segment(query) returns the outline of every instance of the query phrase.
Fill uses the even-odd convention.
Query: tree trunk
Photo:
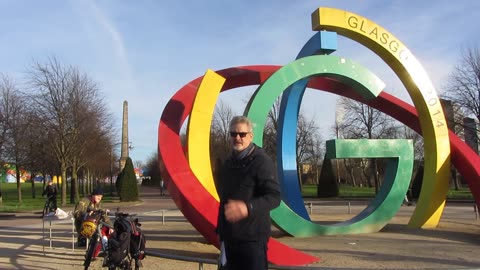
[[[35,199],[36,197],[35,183],[34,178],[35,178],[33,174],[34,173],[31,173],[30,178],[31,182],[31,186],[32,198]]]
[[[302,175],[303,177],[303,172],[301,164],[297,162],[297,166],[298,168],[297,172],[298,176],[298,180],[300,189],[301,191],[303,186],[303,182]]]
[[[2,185],[2,181],[0,178],[0,206],[4,205],[3,204],[2,187],[1,188]]]
[[[20,170],[17,164],[16,166],[16,177],[17,185],[18,201],[20,203],[22,203],[22,194],[21,189],[20,174]]]
[[[92,190],[93,190],[92,187],[92,180],[90,175],[90,171],[88,170],[87,169],[86,180],[88,186],[87,187],[87,194],[91,194]]]
[[[76,180],[72,175],[71,179],[70,190],[70,203],[73,204],[75,203],[75,199],[76,185]]]
[[[66,171],[67,171],[66,165],[63,161],[61,165],[61,166],[62,192],[61,204],[62,206],[66,206],[67,202],[67,175]]]
[[[86,174],[84,173],[82,181],[82,196],[86,196],[87,192],[87,186],[88,180],[87,182]]]
[[[70,201],[73,205],[75,202],[75,200],[78,201],[80,200],[79,196],[78,181],[78,174],[76,166],[75,165],[72,169],[71,189],[71,192],[70,197],[71,195]]]
[[[372,171],[371,169],[372,176],[374,180],[375,188],[375,194],[377,194],[380,186],[378,173],[377,160],[375,159],[371,159],[371,165]]]
[[[344,161],[346,162],[343,162],[344,167],[346,172],[348,172],[349,177],[351,181],[352,186],[354,187],[358,186],[357,185],[354,172],[354,167],[349,165],[351,163],[347,160]]]

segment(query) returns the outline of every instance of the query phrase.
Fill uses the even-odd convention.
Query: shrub
[[[129,156],[126,161],[125,166],[121,173],[119,175],[116,185],[119,196],[121,201],[134,201],[138,200],[139,196],[137,182],[134,170],[133,163]]]
[[[321,198],[338,197],[339,193],[339,189],[333,169],[332,164],[330,159],[324,158],[324,162],[323,162],[320,176],[318,180],[317,196]]]

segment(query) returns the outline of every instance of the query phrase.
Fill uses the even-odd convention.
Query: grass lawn
[[[41,196],[42,192],[42,183],[35,183],[36,198],[32,198],[31,183],[22,183],[22,203],[18,204],[18,198],[16,186],[16,183],[1,183],[1,187],[3,202],[0,206],[0,212],[16,212],[37,210],[42,211],[46,199]],[[374,188],[362,187],[341,186],[339,198],[373,198],[375,195]],[[447,196],[448,199],[473,200],[472,192],[467,188],[462,188],[459,190],[450,189]],[[303,185],[302,190],[302,195],[305,197],[316,197],[317,187],[316,185]],[[105,194],[102,202],[111,202],[112,198],[110,195],[110,186],[107,184],[104,188]],[[67,190],[67,206],[74,206],[69,203],[70,199],[69,193]],[[61,202],[60,190],[57,199],[59,207]]]
[[[32,194],[31,183],[22,183],[21,187],[22,191],[22,201],[21,205],[18,201],[17,187],[15,183],[1,183],[2,198],[2,202],[0,205],[0,212],[13,212],[30,211],[35,210],[42,211],[46,199],[42,195],[43,189],[43,184],[36,182],[35,185],[35,191],[36,197],[32,199]],[[109,196],[110,188],[108,184],[104,189],[105,193],[104,197],[102,202],[108,202],[112,200],[111,196]],[[57,202],[58,206],[61,207],[61,192],[60,187],[58,187]],[[67,190],[67,206],[75,206],[69,203],[70,201],[69,190]],[[82,197],[81,193],[79,197]]]

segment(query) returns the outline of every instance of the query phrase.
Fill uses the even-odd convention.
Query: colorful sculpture
[[[295,236],[372,232],[380,230],[398,211],[411,179],[413,152],[410,141],[404,140],[336,140],[328,142],[327,153],[332,158],[383,157],[389,160],[387,175],[379,193],[366,209],[351,220],[328,226],[319,226],[311,222],[304,207],[297,179],[292,177],[292,171],[297,169],[291,162],[293,133],[285,136],[285,130],[295,130],[299,105],[306,86],[356,99],[384,112],[405,123],[418,132],[422,131],[425,139],[425,174],[420,198],[409,224],[414,227],[429,227],[436,226],[442,213],[448,187],[448,175],[451,145],[453,163],[467,181],[478,205],[480,205],[480,185],[478,176],[480,171],[480,158],[452,133],[449,134],[439,100],[428,77],[419,63],[406,47],[389,32],[363,17],[345,11],[328,8],[320,8],[312,14],[313,29],[333,31],[362,43],[383,58],[398,75],[407,89],[419,113],[411,106],[383,92],[383,83],[368,70],[348,59],[330,55],[310,56],[319,52],[327,54],[336,50],[336,33],[323,31],[314,35],[297,56],[297,60],[283,67],[273,66],[249,66],[229,68],[215,72],[209,70],[205,75],[188,83],[175,94],[165,107],[159,125],[159,155],[165,166],[162,176],[169,181],[168,189],[179,209],[198,231],[209,241],[218,246],[215,230],[218,207],[218,196],[215,189],[208,152],[209,132],[214,106],[220,92],[249,85],[262,85],[252,97],[245,112],[257,125],[254,131],[257,144],[261,144],[261,136],[267,113],[277,96],[285,90],[281,108],[282,127],[280,134],[281,148],[280,169],[283,201],[280,206],[272,212],[272,217],[277,225],[285,231]],[[270,239],[268,254],[270,262],[283,265],[300,265],[315,262],[318,258],[293,249],[274,239]],[[188,160],[183,153],[180,137],[180,130],[187,117],[189,118],[187,135]],[[388,149],[392,152],[383,152],[379,150]]]

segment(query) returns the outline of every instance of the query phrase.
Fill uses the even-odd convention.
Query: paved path
[[[320,269],[451,269],[480,268],[480,258],[477,254],[480,246],[480,222],[476,219],[472,204],[447,204],[440,226],[433,230],[408,229],[406,225],[414,207],[403,206],[394,219],[380,233],[342,236],[329,236],[309,238],[293,238],[287,236],[275,229],[273,235],[280,241],[321,258],[320,262],[314,265]],[[25,213],[14,216],[0,215],[0,269],[82,269],[84,250],[72,250],[71,223],[54,224],[52,228],[53,234],[52,249],[42,234],[42,221],[36,213]],[[113,210],[120,205],[120,211],[139,214],[143,230],[147,236],[147,247],[149,251],[196,257],[215,259],[219,252],[203,238],[186,220],[169,197],[160,197],[159,189],[155,188],[142,187],[141,192],[142,203],[106,204],[107,207]],[[352,202],[349,207],[347,202],[341,201],[317,202],[312,213],[312,220],[321,220],[325,223],[349,219],[364,208],[367,202]],[[199,269],[198,264],[170,260],[161,258],[147,257],[144,261],[144,269]],[[101,269],[101,262],[97,261],[92,264],[92,269]],[[205,265],[204,270],[217,269],[212,265]],[[161,221],[164,213],[165,224]],[[162,209],[170,210],[163,213]]]

